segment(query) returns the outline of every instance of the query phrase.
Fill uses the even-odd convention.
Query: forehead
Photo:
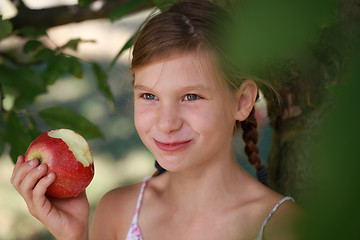
[[[197,52],[193,53],[186,53],[180,54],[159,60],[134,70],[134,85],[143,84],[150,85],[147,87],[154,87],[158,85],[170,84],[179,86],[193,84],[201,84],[207,87],[217,87],[218,83],[213,67],[214,67],[211,59],[207,54]]]

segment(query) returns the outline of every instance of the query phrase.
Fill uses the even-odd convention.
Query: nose
[[[159,107],[157,117],[157,125],[158,129],[165,133],[170,133],[179,129],[180,129],[183,123],[178,107],[174,104],[163,104]]]

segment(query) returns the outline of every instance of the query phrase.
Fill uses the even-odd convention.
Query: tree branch
[[[21,9],[26,9],[28,8],[24,3],[22,0],[11,0],[12,3],[17,7],[18,11],[23,10]]]
[[[14,18],[10,19],[14,29],[19,29],[25,26],[30,26],[40,30],[47,29],[53,27],[67,24],[77,22],[94,19],[107,18],[111,11],[129,1],[130,0],[104,0],[102,7],[100,9],[94,10],[91,3],[89,6],[83,7],[77,5],[67,6],[62,6],[51,8],[44,9],[40,9],[18,8],[19,12]],[[150,0],[128,13],[132,13],[149,8],[154,7],[154,5]]]

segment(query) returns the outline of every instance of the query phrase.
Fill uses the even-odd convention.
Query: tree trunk
[[[272,123],[273,132],[271,148],[268,161],[270,184],[273,189],[285,195],[291,195],[301,204],[307,205],[307,194],[312,185],[312,169],[317,160],[311,158],[314,145],[318,142],[320,136],[319,129],[326,117],[329,109],[335,101],[332,97],[330,89],[338,87],[338,83],[342,83],[343,73],[346,69],[348,57],[351,53],[352,45],[359,37],[360,23],[360,0],[337,0],[338,6],[334,24],[324,30],[318,44],[312,48],[314,62],[295,66],[288,62],[271,74],[273,83],[281,82],[275,88],[279,90],[282,102],[280,112]],[[270,105],[268,110],[274,112],[276,106]]]

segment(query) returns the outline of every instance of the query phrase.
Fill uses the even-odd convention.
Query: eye
[[[200,98],[198,95],[194,94],[187,94],[184,96],[184,100],[187,101],[192,101],[196,100]]]
[[[145,93],[141,95],[141,97],[147,100],[159,100],[157,99],[159,98],[154,95],[149,93]]]

